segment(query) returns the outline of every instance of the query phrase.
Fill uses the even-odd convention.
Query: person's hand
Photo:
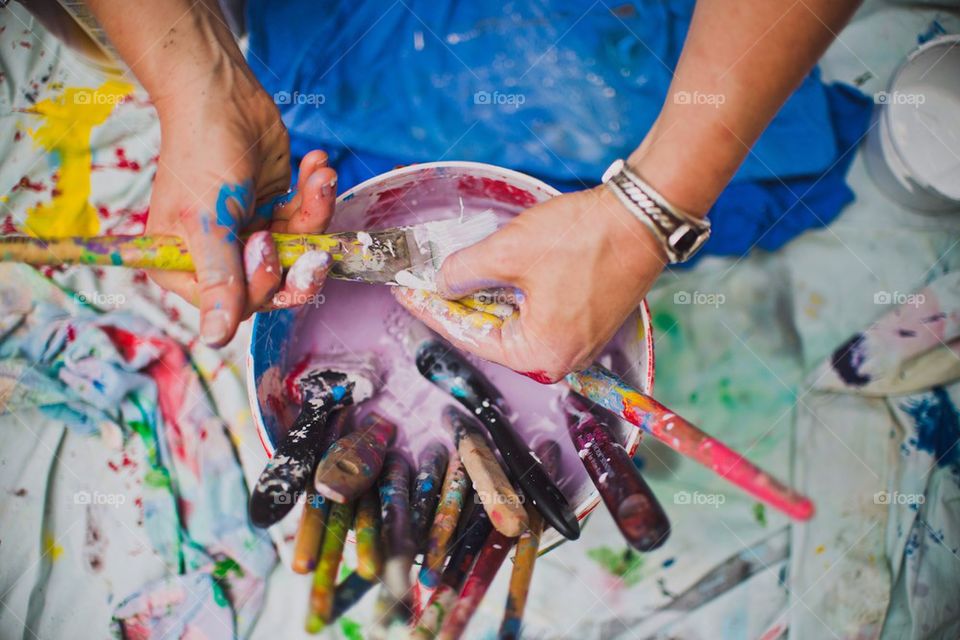
[[[644,296],[666,263],[666,257],[649,231],[604,186],[589,190],[560,196],[525,211],[489,238],[454,254],[443,263],[438,279],[438,294],[449,299],[461,298],[473,292],[494,287],[513,287],[519,290],[519,314],[504,321],[501,328],[484,322],[471,322],[471,314],[465,312],[456,325],[458,314],[449,314],[450,303],[437,304],[433,294],[395,287],[395,298],[425,323],[460,348],[544,382],[555,382],[570,372],[588,366]]]
[[[151,277],[161,286],[176,293],[201,309],[201,339],[210,346],[221,346],[231,339],[240,321],[256,310],[302,303],[320,288],[331,263],[329,254],[311,251],[300,258],[284,279],[270,232],[322,233],[332,216],[336,192],[336,172],[326,166],[328,156],[322,151],[311,152],[302,160],[296,193],[289,202],[272,205],[286,193],[290,180],[288,137],[275,106],[246,68],[229,66],[218,74],[199,78],[196,84],[175,95],[155,98],[161,124],[161,149],[146,228],[148,234],[176,235],[184,239],[195,262],[196,273],[152,272]],[[244,243],[242,234],[254,232]]]

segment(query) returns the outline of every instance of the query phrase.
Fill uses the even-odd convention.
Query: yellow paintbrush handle
[[[37,266],[44,265],[79,264],[117,266],[174,271],[193,271],[196,266],[183,240],[174,236],[145,236],[107,236],[87,238],[58,238],[44,239],[25,236],[0,236],[0,260],[21,262]],[[282,268],[290,268],[299,256],[310,250],[322,250],[331,253],[335,261],[342,260],[360,246],[355,233],[333,234],[285,234],[273,233],[273,238],[277,248]]]

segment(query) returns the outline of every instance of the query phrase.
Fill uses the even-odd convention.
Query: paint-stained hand
[[[604,187],[560,196],[525,211],[489,238],[449,257],[443,265],[437,284],[441,297],[422,291],[397,288],[394,294],[401,304],[460,348],[523,373],[541,382],[552,382],[591,363],[639,303],[667,262],[664,254],[649,231]],[[518,289],[518,314],[500,323],[498,319],[449,301],[492,286]]]
[[[217,97],[157,103],[162,137],[159,163],[146,230],[148,234],[175,235],[184,238],[195,262],[196,274],[155,272],[150,275],[160,285],[182,296],[201,310],[201,339],[210,346],[223,346],[233,337],[239,323],[256,310],[290,306],[310,301],[321,288],[332,260],[325,252],[309,252],[303,255],[284,277],[270,232],[318,233],[324,230],[332,217],[336,193],[336,172],[327,166],[327,155],[321,151],[312,152],[302,160],[297,189],[292,197],[285,197],[290,181],[288,136],[274,104],[258,86],[219,95],[215,87],[207,87],[206,93]],[[246,241],[241,237],[253,232]]]

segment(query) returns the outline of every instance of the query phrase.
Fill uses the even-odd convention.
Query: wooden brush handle
[[[25,236],[0,236],[0,260],[5,261],[17,261],[37,266],[42,265],[80,264],[118,266],[175,271],[194,271],[194,263],[185,243],[177,236],[107,236],[83,238],[77,237],[44,239]],[[271,234],[277,246],[282,268],[289,268],[301,254],[309,250],[323,250],[333,253],[337,251],[342,252],[357,243],[356,234],[349,232],[338,234]]]

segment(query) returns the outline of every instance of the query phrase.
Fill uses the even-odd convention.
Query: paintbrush
[[[517,539],[514,560],[503,617],[498,635],[499,640],[514,640],[520,636],[520,631],[536,560],[538,555],[540,540],[543,529],[543,520],[535,510],[531,510],[528,530]],[[547,473],[555,474],[560,471],[560,447],[555,440],[545,440],[534,448]]]
[[[448,563],[442,574],[438,585],[411,632],[411,637],[417,640],[429,640],[435,637],[443,622],[451,606],[453,606],[480,549],[493,529],[485,510],[476,505],[473,511],[466,520],[462,533],[454,546]]]
[[[290,511],[314,470],[328,418],[332,412],[370,397],[379,383],[375,361],[368,359],[336,362],[306,367],[306,372],[299,377],[297,387],[302,402],[300,412],[287,434],[277,447],[258,480],[251,494],[249,509],[251,520],[256,526],[263,528],[273,525]]]
[[[319,633],[330,621],[333,613],[335,584],[339,567],[341,563],[346,537],[354,517],[354,504],[334,504],[328,516],[318,562],[314,575],[309,602],[309,610],[305,626],[307,633]]]
[[[422,568],[419,575],[419,583],[426,588],[431,589],[435,588],[445,559],[455,532],[467,495],[473,485],[459,454],[455,450],[449,462],[441,493],[440,503],[434,516],[426,546]]]
[[[421,374],[437,386],[446,391],[482,423],[489,433],[510,475],[550,525],[567,538],[573,540],[579,537],[579,526],[572,507],[559,489],[546,473],[514,431],[507,418],[509,414],[504,398],[484,374],[463,357],[454,347],[434,334],[430,333],[421,341],[408,336],[405,345],[413,350],[416,365]]]
[[[710,436],[683,418],[675,414],[651,397],[639,391],[602,366],[594,365],[585,370],[567,375],[566,380],[574,391],[626,421],[642,429],[681,454],[705,466],[761,501],[799,520],[806,520],[813,516],[814,508],[812,501],[781,482],[720,441]]]
[[[329,275],[333,278],[371,283],[392,284],[433,290],[435,274],[446,257],[485,238],[497,229],[497,216],[489,210],[472,216],[373,231],[349,231],[326,234],[272,234],[279,256],[281,267],[289,269],[304,252],[318,250],[330,253],[334,261]],[[112,236],[53,238],[8,235],[0,237],[0,261],[13,261],[36,265],[83,264],[177,271],[195,271],[195,263],[184,241],[177,236]]]
[[[495,529],[489,535],[483,547],[478,554],[476,561],[465,582],[457,600],[445,617],[436,638],[440,640],[456,640],[461,637],[514,543],[516,539],[507,537]]]
[[[426,446],[420,457],[411,497],[412,529],[414,542],[418,552],[422,551],[425,544],[436,514],[442,485],[449,461],[449,451],[446,445],[439,441],[434,441]]]
[[[337,503],[348,503],[361,495],[373,485],[380,474],[387,448],[391,445],[396,435],[396,425],[375,412],[371,412],[364,419],[358,429],[334,442],[330,447],[317,467],[315,475],[315,488],[318,493]]]
[[[397,621],[404,622],[410,618],[412,607],[410,572],[416,551],[412,537],[409,500],[411,481],[411,466],[402,453],[392,449],[387,455],[379,482],[379,489],[381,509],[381,536],[384,548],[383,569],[381,577],[382,584],[376,606],[376,622],[375,637],[384,637],[391,624]]]
[[[380,506],[378,493],[375,489],[371,489],[362,495],[357,502],[356,507],[354,526],[356,542],[357,564],[356,572],[363,578],[369,580],[375,580],[382,570],[382,551],[380,543]]]
[[[473,483],[475,494],[486,511],[495,528],[508,536],[517,536],[528,527],[527,513],[523,505],[523,499],[518,495],[489,445],[483,431],[475,425],[472,419],[454,406],[448,406],[443,410],[442,419],[446,428],[452,432],[460,456]]]
[[[592,410],[587,401],[574,394],[568,394],[561,402],[567,418],[569,435],[578,451],[579,457],[618,527],[630,545],[638,550],[646,552],[656,549],[666,541],[670,532],[670,523],[662,507],[624,447],[612,439],[608,426]]]
[[[308,490],[299,526],[295,535],[292,568],[294,572],[304,574],[314,571],[321,544],[327,515],[329,511],[330,503],[318,494]],[[344,409],[336,412],[328,422],[326,431],[320,439],[318,449],[323,452],[345,430],[350,414],[350,409]]]

